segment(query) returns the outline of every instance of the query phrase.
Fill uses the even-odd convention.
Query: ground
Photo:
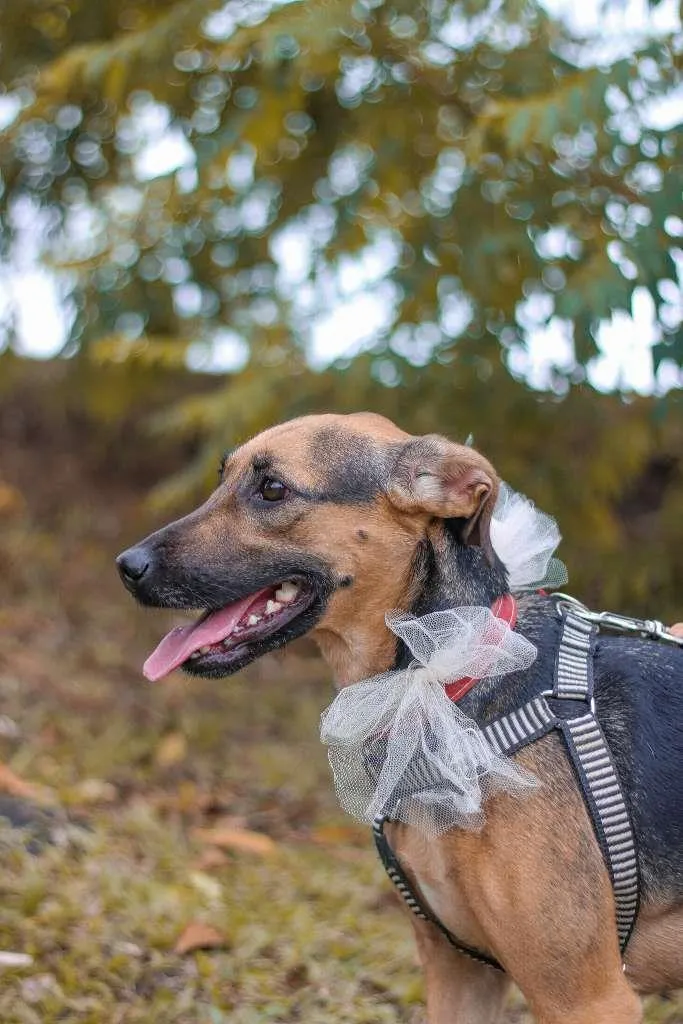
[[[6,1024],[171,1024],[245,1024],[304,1021],[308,1024],[415,1024],[423,1019],[422,988],[407,921],[373,852],[369,831],[341,815],[334,796],[324,751],[317,740],[319,714],[333,695],[325,670],[304,641],[284,656],[270,656],[240,676],[220,682],[174,678],[155,687],[143,681],[139,665],[174,616],[136,608],[115,577],[111,556],[148,526],[137,504],[111,476],[91,478],[73,453],[52,459],[29,433],[11,448],[0,487],[0,576],[9,596],[0,608],[0,813],[9,821],[27,820],[24,830],[6,825],[0,830],[3,864],[0,898],[0,1019]],[[683,1002],[653,1002],[648,1022],[683,1022]],[[527,1021],[518,996],[510,1008],[508,1021]],[[13,966],[6,953],[22,954]]]

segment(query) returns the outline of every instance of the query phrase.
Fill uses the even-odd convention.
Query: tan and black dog
[[[437,436],[412,437],[379,415],[309,416],[268,429],[226,457],[218,488],[201,508],[156,532],[118,557],[124,585],[145,605],[203,610],[197,623],[166,636],[145,666],[148,677],[159,678],[180,665],[190,673],[216,677],[229,675],[263,654],[307,632],[317,641],[339,687],[404,664],[406,653],[385,624],[385,612],[399,608],[419,614],[460,605],[489,605],[507,590],[506,571],[490,547],[489,526],[498,491],[497,473],[480,453]],[[427,981],[429,1021],[433,1024],[489,1024],[499,1018],[510,978],[519,986],[539,1024],[634,1024],[643,1018],[638,994],[683,986],[683,652],[638,639],[600,638],[594,664],[597,712],[616,761],[636,834],[641,882],[641,909],[622,967],[610,879],[561,740],[552,734],[516,755],[543,784],[521,800],[504,794],[490,798],[482,831],[455,830],[434,841],[404,825],[390,825],[392,844],[417,890],[446,927],[466,943],[487,952],[505,967],[504,975],[453,950],[432,923],[412,920]],[[539,657],[528,671],[507,676],[493,693],[484,679],[461,701],[462,710],[483,724],[551,683],[559,626],[552,599],[536,594],[520,599],[517,629],[536,645]]]

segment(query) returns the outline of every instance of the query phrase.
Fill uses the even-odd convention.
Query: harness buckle
[[[600,628],[619,633],[636,635],[653,640],[658,640],[678,646],[683,648],[683,637],[677,637],[669,631],[665,624],[658,620],[642,619],[608,611],[598,612],[591,611],[581,602],[572,596],[562,593],[556,593],[558,614],[565,611]]]

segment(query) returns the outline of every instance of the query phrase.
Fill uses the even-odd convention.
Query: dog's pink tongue
[[[185,627],[176,627],[167,634],[144,663],[143,670],[145,677],[151,681],[157,681],[171,672],[202,647],[220,642],[229,636],[245,613],[259,596],[252,595],[210,614],[196,623]]]

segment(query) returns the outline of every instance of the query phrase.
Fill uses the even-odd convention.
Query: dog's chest
[[[417,830],[397,822],[386,824],[386,834],[397,857],[410,881],[429,909],[440,922],[461,941],[475,947],[485,947],[485,940],[476,918],[472,903],[476,898],[473,891],[473,875],[472,866],[467,870],[464,852],[457,849],[451,836],[428,838]]]

